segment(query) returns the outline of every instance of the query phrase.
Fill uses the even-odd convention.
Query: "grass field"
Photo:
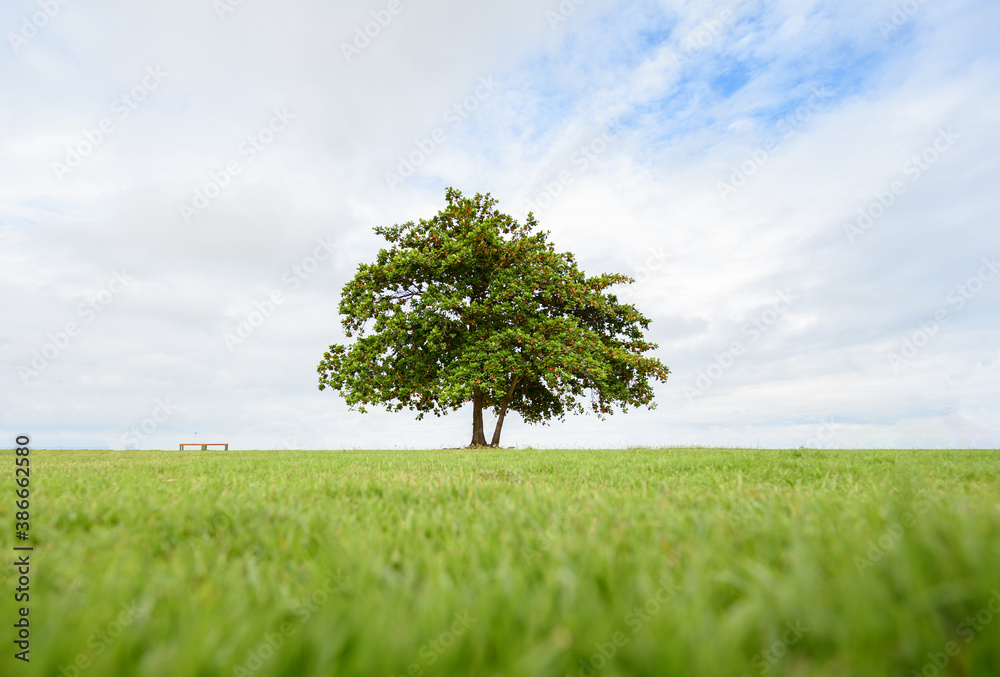
[[[0,495],[2,574],[3,675],[166,675],[386,675],[642,675],[693,676],[796,675],[1000,675],[1000,453],[993,451],[785,451],[640,449],[607,451],[276,451],[182,452],[32,451],[31,663],[13,660],[15,605],[13,472]],[[1,462],[13,469],[13,452],[7,450]]]

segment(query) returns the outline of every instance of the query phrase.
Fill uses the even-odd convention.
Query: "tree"
[[[392,245],[379,251],[375,264],[360,264],[355,277],[344,286],[339,306],[346,337],[359,336],[353,346],[331,345],[319,365],[319,389],[333,388],[364,414],[367,404],[381,404],[389,411],[411,410],[439,416],[473,403],[472,446],[486,446],[482,409],[491,408],[497,420],[490,444],[498,447],[505,415],[514,410],[529,424],[563,418],[567,412],[584,413],[581,398],[590,390],[590,406],[600,419],[613,412],[613,405],[655,408],[650,380],[665,381],[670,370],[656,359],[642,354],[658,347],[642,338],[650,320],[606,291],[611,285],[635,282],[620,273],[586,277],[570,253],[557,252],[544,231],[532,232],[538,224],[530,212],[523,225],[495,208],[497,202],[488,194],[468,198],[450,187],[446,192],[447,206],[431,219],[374,229]]]

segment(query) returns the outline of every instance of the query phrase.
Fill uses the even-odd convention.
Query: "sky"
[[[441,418],[351,410],[336,392],[318,390],[316,367],[330,343],[347,343],[338,316],[339,289],[385,244],[372,228],[431,217],[444,206],[445,187],[493,195],[519,221],[531,210],[560,250],[573,252],[587,275],[619,271],[637,280],[616,292],[652,319],[648,334],[671,377],[656,387],[656,407],[529,426],[512,414],[504,425],[503,446],[607,448],[678,446],[861,448],[999,447],[1000,441],[1000,54],[1000,5],[992,0],[702,2],[571,0],[321,2],[314,0],[175,0],[159,3],[8,0],[0,9],[0,372],[0,427],[9,439],[25,433],[37,448],[172,449],[182,442],[224,442],[236,449],[458,448],[471,440],[471,406]]]

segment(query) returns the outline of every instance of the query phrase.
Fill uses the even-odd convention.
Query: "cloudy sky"
[[[650,333],[672,374],[657,390],[658,409],[529,426],[512,416],[504,427],[504,446],[730,445],[772,447],[997,447],[1000,443],[1000,189],[1000,6],[993,0],[703,2],[572,0],[445,1],[185,0],[158,3],[9,0],[0,10],[0,342],[0,422],[7,435],[30,434],[36,447],[171,449],[181,442],[228,442],[234,448],[417,448],[467,445],[471,435],[471,409],[418,422],[403,414],[351,412],[336,393],[317,391],[316,366],[328,344],[345,341],[336,311],[340,288],[381,246],[371,228],[431,216],[444,205],[444,187],[491,193],[519,220],[532,210],[559,248],[574,252],[586,273],[623,272],[638,280],[622,294],[652,318]]]

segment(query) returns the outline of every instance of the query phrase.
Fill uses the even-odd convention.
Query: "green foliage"
[[[509,407],[531,424],[585,410],[579,399],[589,390],[592,410],[602,418],[617,404],[626,412],[629,405],[654,407],[651,380],[665,381],[670,370],[656,359],[642,355],[658,347],[642,338],[650,321],[631,304],[621,304],[608,287],[635,281],[619,273],[585,277],[570,253],[557,252],[530,212],[524,224],[496,209],[496,201],[487,194],[468,199],[455,189],[446,190],[447,206],[431,219],[374,229],[392,245],[379,251],[375,264],[360,264],[356,276],[344,286],[339,308],[347,337],[359,336],[353,346],[331,345],[319,365],[319,389],[338,389],[350,405],[383,404],[388,411],[411,410],[440,416],[478,398],[500,416]]]
[[[639,450],[459,451],[32,451],[31,663],[14,661],[11,640],[18,615],[14,500],[0,500],[0,586],[0,619],[9,624],[0,675],[43,677],[77,674],[70,667],[83,656],[79,677],[241,676],[254,677],[513,675],[528,677],[617,677],[818,676],[931,674],[929,654],[950,661],[940,675],[1000,675],[1000,613],[984,612],[1000,598],[1000,458],[996,451],[772,451],[643,449]],[[627,640],[601,668],[593,658],[617,633]],[[787,625],[799,622],[808,632],[783,646]],[[140,613],[121,622],[121,613],[133,603]],[[13,468],[13,451],[3,450],[0,463]],[[467,627],[453,625],[457,615],[475,620]],[[959,654],[942,655],[950,641]]]

